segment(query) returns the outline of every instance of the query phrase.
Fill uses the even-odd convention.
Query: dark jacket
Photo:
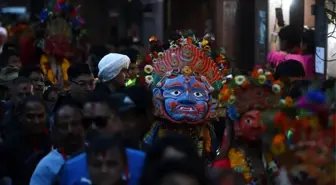
[[[3,177],[10,177],[12,181],[12,185],[29,185],[30,179],[34,171],[36,166],[43,157],[50,152],[51,147],[48,135],[44,134],[34,138],[28,137],[21,132],[11,135],[5,142],[0,144],[0,179]]]

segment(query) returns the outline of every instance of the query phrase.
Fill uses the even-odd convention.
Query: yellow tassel
[[[61,66],[63,78],[64,84],[64,90],[68,90],[69,86],[69,82],[68,84],[69,78],[67,72],[70,66],[70,62],[66,59],[64,58]]]
[[[55,84],[56,82],[55,78],[54,77],[53,73],[51,69],[48,69],[47,73],[47,77],[52,84]]]
[[[64,57],[62,64],[61,68],[62,68],[63,77],[64,81],[68,81],[69,80],[67,72],[70,66],[70,62],[66,59]]]
[[[48,64],[48,60],[46,56],[44,55],[42,55],[40,61],[40,65],[42,70],[45,75],[47,75],[47,71],[48,69],[46,67],[47,62]]]

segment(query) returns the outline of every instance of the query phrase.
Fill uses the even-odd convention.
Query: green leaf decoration
[[[217,91],[220,91],[222,87],[222,82],[220,81],[216,81],[212,83],[213,88]]]
[[[235,83],[234,79],[230,81],[228,85],[228,87],[232,89],[233,87],[234,89],[237,85]]]
[[[250,83],[256,85],[260,85],[258,82],[258,80],[253,78],[249,78]]]

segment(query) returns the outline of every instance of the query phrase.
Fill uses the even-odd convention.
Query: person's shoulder
[[[286,55],[285,59],[288,60],[295,60],[300,62],[301,63],[305,62],[304,61],[304,59],[303,55],[299,54],[290,54]]]
[[[302,57],[305,63],[306,62],[311,62],[315,61],[315,56],[312,54],[305,54],[303,55],[302,56]]]
[[[45,157],[43,157],[37,165],[31,178],[30,183],[31,184],[40,184],[42,183],[48,185],[46,184],[51,184],[52,180],[56,177],[58,173],[61,169],[64,163],[64,160],[61,154],[55,150],[50,151]]]
[[[279,63],[285,60],[286,53],[279,51],[272,51],[271,53],[270,51],[267,57],[267,60],[269,63],[277,65]]]
[[[145,152],[144,152],[140,150],[129,148],[127,148],[126,151],[128,155],[134,156],[145,157],[146,156]]]
[[[59,166],[59,168],[64,164],[64,160],[61,154],[56,150],[52,150],[45,156],[41,159],[36,168],[42,167],[40,168],[56,168],[54,167]],[[59,170],[58,168],[57,172]]]
[[[83,153],[80,153],[74,156],[72,156],[66,160],[65,165],[68,166],[77,165],[75,164],[79,165],[87,163],[86,162],[86,156],[87,156],[85,152],[81,152]]]
[[[88,177],[87,165],[86,160],[86,153],[83,152],[75,156],[70,158],[64,163],[60,177],[60,180],[61,184],[78,184],[81,178],[86,177]]]
[[[138,150],[127,148],[126,151],[127,156],[128,160],[128,161],[131,165],[140,166],[140,168],[143,164],[146,156],[145,152]]]

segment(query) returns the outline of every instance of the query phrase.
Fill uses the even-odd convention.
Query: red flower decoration
[[[158,58],[158,52],[155,51],[151,54],[155,57],[153,58]]]
[[[152,57],[149,55],[148,54],[145,58],[145,61],[148,62],[152,61]]]

